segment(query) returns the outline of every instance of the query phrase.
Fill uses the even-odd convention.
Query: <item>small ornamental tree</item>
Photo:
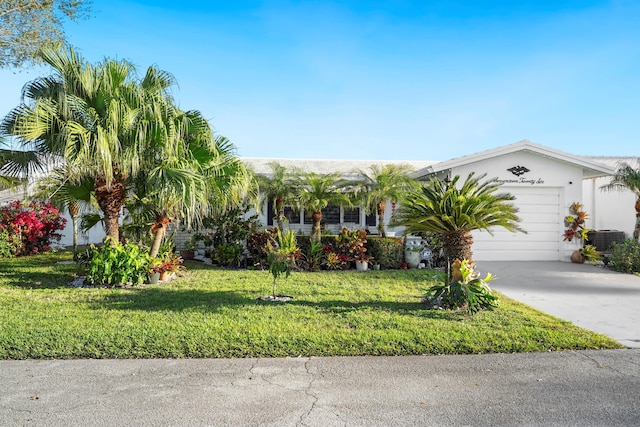
[[[11,234],[20,236],[20,245],[14,255],[29,255],[49,251],[52,241],[59,241],[62,236],[58,231],[65,229],[66,219],[62,218],[58,209],[52,207],[50,203],[42,202],[33,202],[26,204],[19,200],[15,200],[0,208],[0,231],[3,230]]]

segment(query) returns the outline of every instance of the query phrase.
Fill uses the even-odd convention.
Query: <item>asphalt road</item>
[[[6,426],[388,426],[640,426],[640,349],[620,350],[450,356],[378,357],[204,360],[82,360],[60,361],[0,361],[0,425]]]

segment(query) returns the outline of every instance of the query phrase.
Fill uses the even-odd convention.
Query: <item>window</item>
[[[286,221],[290,224],[300,224],[300,212],[299,210],[289,206],[285,206],[284,210],[284,214]],[[267,206],[267,225],[277,225],[277,220],[273,211],[273,201],[269,199]]]
[[[328,206],[321,210],[322,214],[322,221],[328,224],[340,224],[340,206]],[[312,224],[312,212],[305,210],[304,221],[305,224]]]
[[[377,224],[377,217],[376,213],[372,212],[372,213],[366,216],[365,223],[368,226],[376,226]]]
[[[360,210],[359,206],[354,208],[345,208],[343,214],[343,222],[348,223],[353,223],[360,224]]]
[[[286,217],[289,224],[299,224],[300,222],[300,210],[289,206],[285,206],[284,211],[284,216]]]

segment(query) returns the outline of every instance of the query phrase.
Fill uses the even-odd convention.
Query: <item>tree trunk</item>
[[[113,181],[108,188],[104,179],[100,178],[96,180],[95,190],[95,194],[98,204],[104,215],[105,238],[110,238],[112,246],[119,242],[119,221],[120,215],[126,196],[126,188],[124,180]]]
[[[280,197],[278,197],[275,204],[276,216],[277,223],[280,230],[282,233],[284,230],[284,198]]]
[[[156,217],[156,221],[152,227],[151,226],[151,231],[154,235],[154,239],[150,253],[150,256],[153,258],[157,257],[164,236],[166,232],[166,228],[170,221],[169,217],[165,215],[158,214]]]
[[[68,206],[68,210],[72,220],[72,224],[73,252],[73,259],[77,261],[77,247],[78,225],[77,221],[78,217],[79,211],[78,201],[71,201]]]
[[[312,215],[312,221],[311,240],[315,242],[321,242],[321,221],[323,216],[321,211],[315,211]]]
[[[377,206],[378,222],[378,231],[380,236],[382,237],[386,237],[385,226],[384,220],[385,220],[386,201],[380,201]]]
[[[636,215],[636,220],[633,234],[633,238],[636,240],[640,240],[640,199],[639,197],[636,201],[635,205]]]
[[[277,299],[276,286],[276,280],[277,280],[274,276],[273,285],[273,297],[275,301]]]
[[[465,231],[455,230],[443,234],[442,239],[444,254],[448,261],[452,262],[457,259],[461,261],[466,260],[472,260],[472,252],[471,248],[473,243],[473,239],[471,233]]]

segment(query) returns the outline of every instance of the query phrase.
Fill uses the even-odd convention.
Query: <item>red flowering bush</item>
[[[23,255],[29,255],[49,251],[52,241],[59,241],[62,235],[56,232],[64,229],[66,224],[66,220],[60,216],[59,210],[44,202],[33,202],[26,204],[19,200],[15,200],[0,208],[0,231],[3,230],[12,235],[20,236],[20,244],[14,255],[18,256]]]

